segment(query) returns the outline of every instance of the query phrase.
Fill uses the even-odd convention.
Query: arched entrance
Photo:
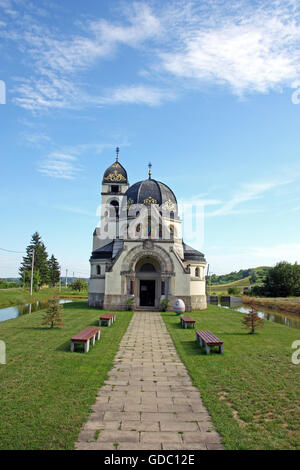
[[[158,308],[160,304],[161,290],[161,267],[159,261],[153,257],[149,256],[141,258],[136,264],[135,268],[135,272],[136,284],[135,289],[136,305],[139,307],[145,307]]]

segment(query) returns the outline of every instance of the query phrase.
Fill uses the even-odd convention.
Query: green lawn
[[[0,323],[0,339],[5,341],[7,350],[7,365],[0,365],[0,408],[1,412],[0,429],[0,449],[72,449],[80,431],[81,425],[87,418],[90,407],[95,401],[98,389],[103,384],[107,373],[112,367],[119,343],[126,330],[133,312],[118,312],[116,322],[109,328],[101,326],[101,338],[87,354],[69,351],[69,343],[70,337],[86,327],[96,325],[100,312],[96,309],[88,308],[86,302],[77,301],[71,304],[64,304],[64,313],[65,327],[55,329],[46,329],[41,326],[43,312],[40,311]]]
[[[0,289],[0,308],[8,307],[8,306],[21,304],[25,303],[34,302],[38,300],[45,301],[54,295],[68,297],[87,297],[88,295],[87,291],[82,292],[74,291],[70,289],[62,287],[60,292],[58,288],[43,288],[37,292],[33,292],[33,296],[31,297],[28,289],[23,290],[22,288]]]
[[[224,354],[220,355],[216,353],[206,356],[195,341],[195,330],[186,330],[179,327],[179,318],[170,312],[162,314],[180,356],[188,369],[194,383],[201,391],[203,400],[209,411],[227,449],[300,449],[300,402],[299,398],[300,366],[291,364],[292,342],[300,339],[300,331],[266,321],[264,328],[254,335],[249,335],[241,324],[243,314],[227,309],[223,309],[216,306],[209,306],[207,310],[192,313],[197,329],[208,329],[224,341]]]

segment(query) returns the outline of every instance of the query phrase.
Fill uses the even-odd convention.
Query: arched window
[[[195,275],[196,277],[200,277],[200,270],[198,266],[195,270]]]
[[[170,219],[174,219],[174,211],[171,211],[170,214]]]
[[[97,275],[101,275],[101,266],[99,265],[97,265]]]
[[[119,202],[114,200],[110,202],[110,217],[119,217]]]

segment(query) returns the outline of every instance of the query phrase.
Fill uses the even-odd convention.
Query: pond
[[[36,301],[38,302],[16,305],[17,306],[12,306],[0,309],[0,322],[15,318],[19,316],[31,313],[41,309],[46,308],[48,302],[44,301]],[[66,299],[61,299],[60,304],[68,303],[72,302],[72,300]]]
[[[257,307],[257,311],[260,318],[273,322],[281,324],[293,328],[300,329],[300,315],[295,314],[287,312],[284,312],[272,309]],[[240,312],[245,314],[250,312],[251,307],[246,304],[242,304],[241,299],[239,306],[236,301],[229,305],[229,301],[220,302],[217,306],[224,308],[229,308]]]

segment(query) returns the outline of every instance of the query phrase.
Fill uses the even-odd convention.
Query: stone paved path
[[[147,450],[189,450],[222,449],[220,436],[214,429],[209,415],[202,402],[199,390],[193,386],[184,364],[180,361],[173,343],[160,314],[156,312],[136,312],[120,344],[113,369],[109,373],[109,378],[101,388],[89,418],[83,427],[75,449],[136,450],[140,449]]]

